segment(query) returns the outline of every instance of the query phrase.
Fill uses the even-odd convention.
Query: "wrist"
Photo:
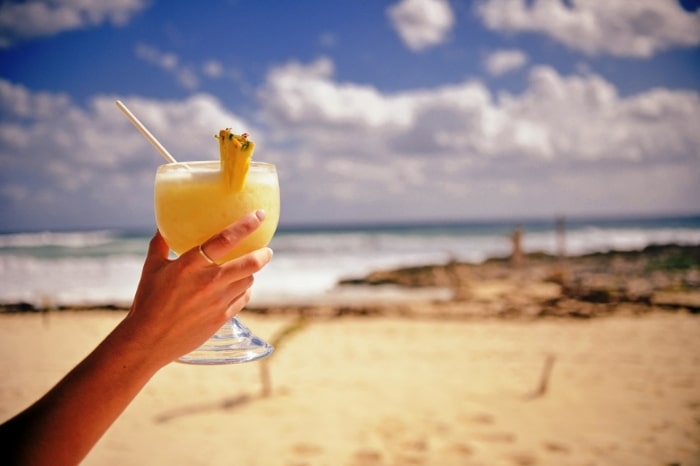
[[[160,356],[154,342],[146,341],[143,337],[142,332],[137,332],[138,328],[134,328],[131,323],[128,315],[123,321],[119,323],[103,342],[100,346],[104,348],[109,353],[108,357],[114,357],[118,361],[120,369],[127,370],[132,374],[137,375],[149,380],[155,373],[171,361]]]

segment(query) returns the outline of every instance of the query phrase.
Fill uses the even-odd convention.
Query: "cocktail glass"
[[[221,262],[227,261],[268,245],[277,227],[280,210],[280,197],[277,173],[274,164],[259,162],[251,162],[244,188],[240,192],[231,189],[222,177],[219,161],[169,163],[158,167],[155,182],[155,215],[158,228],[169,247],[176,254],[181,254],[199,245],[247,213],[260,209],[265,211],[266,216],[261,226],[239,244]],[[222,364],[247,362],[265,357],[273,351],[272,346],[252,333],[238,318],[234,317],[220,328],[207,342],[192,352],[180,358],[180,362],[195,364]]]

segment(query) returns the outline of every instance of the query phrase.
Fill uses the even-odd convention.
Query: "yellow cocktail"
[[[155,215],[158,228],[169,246],[175,253],[181,254],[199,245],[247,213],[260,209],[264,210],[266,215],[263,224],[232,251],[222,262],[266,246],[272,238],[277,227],[280,210],[280,195],[277,174],[274,164],[251,162],[242,190],[233,189],[223,178],[219,161],[174,163],[163,165],[158,168],[155,181]],[[204,345],[194,352],[181,358],[182,362],[205,364],[217,364],[249,361],[268,355],[273,350],[270,345],[251,334],[235,317]]]
[[[171,249],[179,255],[202,243],[247,213],[260,209],[265,210],[266,218],[260,228],[242,242],[224,261],[240,256],[246,253],[266,246],[273,236],[278,223],[280,208],[279,186],[275,167],[271,164],[256,162],[251,163],[243,191],[238,192],[230,189],[222,178],[219,162],[188,162],[159,166],[155,183],[155,214],[158,228]]]

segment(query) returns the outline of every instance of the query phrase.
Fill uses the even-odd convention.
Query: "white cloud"
[[[214,60],[208,60],[203,66],[202,70],[205,75],[211,78],[218,78],[222,77],[224,73],[224,68],[220,61]]]
[[[366,209],[386,214],[410,208],[419,217],[461,208],[471,199],[475,203],[471,215],[496,215],[500,209],[534,214],[561,201],[568,211],[586,208],[594,212],[595,204],[585,202],[585,180],[605,180],[610,189],[598,192],[596,202],[603,197],[610,209],[643,212],[646,206],[680,210],[693,204],[686,195],[700,180],[700,97],[696,92],[656,89],[624,98],[610,82],[595,74],[562,75],[546,65],[532,68],[527,89],[521,93],[493,95],[481,82],[473,81],[426,90],[383,93],[373,87],[334,81],[332,63],[325,58],[306,65],[294,63],[272,70],[260,95],[265,119],[279,137],[271,154],[278,160],[283,160],[297,200],[305,196],[308,206],[339,202],[347,211],[335,206],[335,213]],[[628,173],[635,173],[635,192],[621,200],[614,179],[625,180]],[[659,176],[679,170],[683,165],[696,171],[676,186]],[[663,201],[640,185],[646,175],[651,185],[670,185]],[[558,198],[564,176],[578,180]]]
[[[219,128],[229,126],[253,133],[257,145],[256,158],[278,164],[284,201],[283,220],[296,222],[351,221],[481,217],[615,212],[640,213],[691,210],[700,194],[700,94],[659,88],[624,97],[609,81],[593,73],[563,75],[548,66],[533,66],[523,92],[494,94],[481,82],[473,80],[434,88],[387,93],[368,85],[336,81],[333,63],[324,57],[310,63],[291,63],[271,70],[259,92],[261,110],[255,127],[225,109],[217,97],[201,93],[181,101],[164,101],[132,96],[119,96],[178,160],[216,159],[218,149],[211,135]],[[148,224],[152,221],[152,186],[155,167],[162,162],[159,156],[114,106],[115,96],[94,96],[84,108],[61,94],[41,93],[0,79],[0,170],[8,181],[0,192],[0,226],[53,222],[56,226]]]
[[[522,67],[527,63],[528,59],[527,55],[520,50],[514,49],[510,49],[506,50],[499,50],[492,53],[487,56],[484,62],[484,66],[489,73],[494,76],[498,76],[518,69]]]
[[[0,47],[9,47],[20,41],[32,38],[50,36],[66,31],[93,27],[105,22],[110,22],[116,25],[123,25],[135,14],[145,8],[148,3],[144,0],[95,0],[91,1],[69,0],[30,0],[26,1],[4,0],[0,6]]]
[[[454,15],[447,0],[403,0],[386,10],[393,26],[398,32],[400,37],[411,50],[420,51],[430,47],[438,45],[446,41],[454,23]]]
[[[181,63],[177,55],[173,53],[163,52],[152,46],[144,44],[138,44],[135,51],[137,57],[162,69],[168,72],[174,76],[180,85],[189,90],[196,90],[199,86],[199,79],[197,75],[190,66],[185,65]],[[216,72],[214,63],[213,67],[211,61],[205,66],[204,73]]]
[[[641,94],[624,98],[619,96],[614,86],[598,75],[561,76],[551,67],[539,66],[532,69],[527,90],[519,95],[501,94],[493,104],[483,110],[483,116],[493,113],[490,131],[469,132],[466,139],[463,131],[445,131],[444,139],[457,148],[470,149],[482,155],[515,158],[525,157],[555,161],[636,163],[634,162],[657,163],[664,160],[700,159],[700,137],[693,128],[700,123],[700,96],[695,92],[654,89]]]
[[[297,63],[293,63],[273,69],[269,74],[267,84],[260,93],[260,97],[264,104],[264,111],[272,118],[283,123],[287,122],[294,125],[313,125],[317,124],[332,125],[341,129],[347,125],[351,128],[356,125],[363,126],[367,124],[377,128],[386,125],[394,126],[402,124],[406,113],[402,99],[390,101],[372,87],[352,84],[337,84],[332,81],[335,66],[328,58],[321,58],[307,66]]]
[[[677,46],[694,46],[700,43],[700,10],[693,13],[685,12],[676,0],[572,0],[568,2],[561,0],[481,0],[476,9],[486,26],[494,30],[510,32],[540,32],[569,47],[590,55],[605,54],[643,58],[651,56],[660,51]]]
[[[189,63],[183,63],[177,54],[170,52],[164,52],[153,46],[141,43],[136,46],[135,51],[135,55],[140,59],[157,67],[171,75],[183,88],[192,91],[199,89],[202,81],[205,79],[225,79],[237,82],[239,86],[245,86],[240,71],[234,68],[226,68],[222,62],[218,60],[212,59],[205,60],[201,65],[196,66]]]
[[[9,118],[48,118],[60,113],[69,106],[70,98],[64,94],[54,94],[46,92],[33,92],[22,86],[18,86],[4,80],[0,79],[0,109],[2,109],[2,114]]]
[[[170,71],[172,71],[176,69],[179,63],[178,57],[174,54],[161,52],[155,47],[144,44],[138,44],[135,51],[137,57],[158,67]]]
[[[260,94],[265,117],[281,127],[304,132],[306,139],[326,141],[338,148],[348,147],[364,138],[405,153],[437,153],[457,151],[478,156],[503,157],[529,157],[536,159],[602,160],[606,159],[645,160],[687,154],[699,155],[700,138],[692,128],[700,122],[700,99],[696,92],[656,89],[634,96],[621,98],[612,84],[596,74],[563,76],[551,67],[538,66],[531,69],[528,90],[518,95],[505,93],[495,96],[480,82],[472,81],[425,90],[383,94],[373,87],[333,81],[333,64],[327,59],[320,59],[306,66],[294,63],[272,70]]]
[[[152,217],[152,189],[156,166],[164,162],[156,151],[135,129],[114,105],[114,96],[97,96],[91,99],[87,108],[81,107],[64,96],[33,92],[23,87],[0,79],[0,112],[4,117],[0,124],[0,165],[2,172],[12,180],[0,193],[0,224],[6,227],[16,224],[30,225],[51,222],[56,225],[89,226],[96,224],[125,225],[149,222]],[[174,156],[180,160],[214,159],[218,158],[218,147],[213,136],[217,128],[229,126],[256,133],[245,121],[226,110],[217,99],[207,95],[194,95],[185,100],[168,102],[137,97],[120,97]],[[32,105],[40,101],[46,102],[39,107]]]

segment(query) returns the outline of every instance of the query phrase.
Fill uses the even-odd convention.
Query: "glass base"
[[[257,360],[269,356],[274,350],[273,346],[256,336],[235,317],[224,325],[200,347],[178,359],[178,362],[189,364],[213,365],[243,363]]]

